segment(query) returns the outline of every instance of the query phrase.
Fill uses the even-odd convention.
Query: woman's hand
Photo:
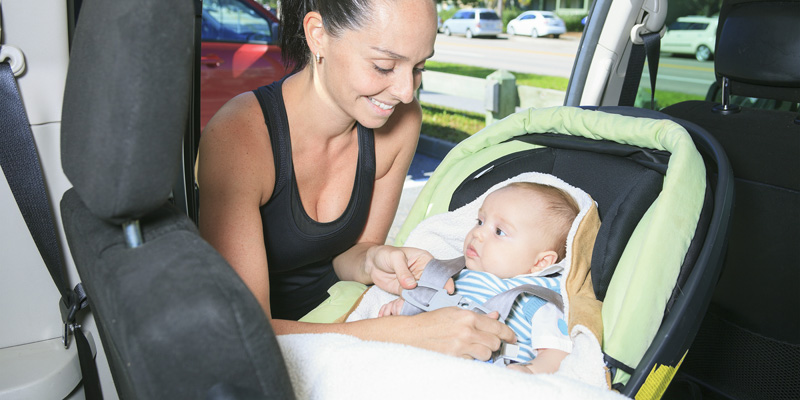
[[[413,289],[427,264],[433,257],[430,253],[422,249],[407,247],[375,246],[367,250],[365,271],[371,278],[373,283],[387,292],[399,295],[402,289]]]
[[[407,319],[414,336],[404,340],[407,344],[455,356],[469,359],[488,360],[494,351],[500,348],[501,342],[516,343],[516,338],[512,330],[504,324],[498,321],[498,312],[493,312],[487,315],[482,315],[475,312],[454,307],[447,307],[435,311],[427,312],[411,317],[401,317]]]

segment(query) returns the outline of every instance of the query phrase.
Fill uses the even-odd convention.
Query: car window
[[[468,19],[474,19],[475,15],[475,13],[473,12],[468,12],[465,14],[465,18]]]
[[[480,19],[483,20],[499,20],[499,18],[496,13],[492,12],[481,12],[480,15]]]
[[[690,25],[690,23],[680,21],[676,21],[668,26],[669,31],[670,30],[688,30]]]
[[[202,40],[211,41],[224,41],[244,43],[251,42],[265,43],[271,40],[271,29],[269,21],[241,2],[233,0],[203,0],[201,35]]]
[[[708,26],[710,24],[706,23],[691,23],[688,29],[691,30],[705,30]]]
[[[536,16],[534,15],[527,15],[523,17],[522,20],[535,19],[536,19]]]

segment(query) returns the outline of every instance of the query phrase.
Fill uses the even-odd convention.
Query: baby
[[[578,205],[570,195],[555,187],[529,182],[515,182],[493,192],[486,197],[478,213],[477,223],[466,236],[463,247],[466,267],[455,278],[455,292],[481,304],[496,294],[517,286],[531,283],[558,291],[560,287],[560,261],[565,257],[567,237],[571,226],[579,211]],[[508,365],[513,369],[529,373],[552,373],[558,369],[561,362],[572,349],[562,312],[555,306],[531,295],[523,295],[518,298],[505,322],[516,334],[523,363]],[[399,315],[404,300],[399,298],[382,306],[378,316]]]

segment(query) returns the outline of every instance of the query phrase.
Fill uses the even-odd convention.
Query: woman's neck
[[[350,135],[354,132],[356,121],[336,104],[319,79],[318,75],[313,72],[313,66],[309,65],[299,72],[286,79],[283,86],[283,95],[292,136],[303,141],[334,141],[338,138]]]

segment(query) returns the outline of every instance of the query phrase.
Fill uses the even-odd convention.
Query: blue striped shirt
[[[563,320],[563,313],[553,305],[544,300],[529,294],[523,294],[518,296],[505,323],[515,332],[520,349],[520,356],[525,362],[535,358],[537,348],[556,348],[567,352],[571,351],[571,345],[566,330],[566,324]],[[470,300],[482,304],[492,297],[515,287],[526,284],[532,284],[545,287],[560,293],[561,274],[554,277],[532,276],[525,275],[506,279],[501,279],[488,272],[481,272],[464,269],[455,278],[456,294],[464,296]],[[534,326],[534,316],[539,310],[543,310],[536,319],[536,326]]]

